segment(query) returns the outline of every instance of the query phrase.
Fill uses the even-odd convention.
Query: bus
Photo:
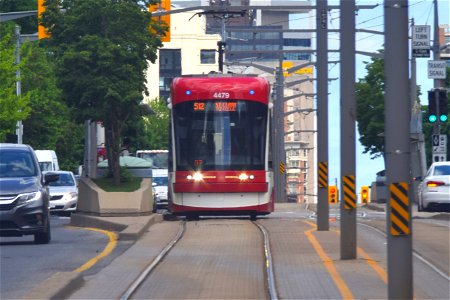
[[[169,152],[169,183],[168,192],[169,210],[174,215],[185,216],[189,219],[196,219],[200,216],[211,215],[249,215],[253,220],[259,215],[266,215],[274,211],[274,184],[273,171],[269,166],[271,152],[270,147],[270,112],[273,105],[270,101],[270,86],[268,81],[262,77],[239,75],[220,75],[193,75],[174,78],[171,87],[171,96],[169,100],[170,115]]]

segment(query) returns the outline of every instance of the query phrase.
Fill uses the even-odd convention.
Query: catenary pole
[[[341,176],[341,189],[342,193],[340,205],[341,219],[341,230],[340,241],[341,259],[355,259],[357,255],[356,250],[356,205],[357,201],[356,192],[356,153],[355,135],[356,113],[355,80],[355,0],[341,0],[340,31],[341,48],[340,91],[340,112],[341,134],[340,138]]]
[[[409,134],[411,110],[411,102],[409,98],[408,49],[408,0],[384,0],[385,10],[384,18],[385,28],[385,56],[384,71],[386,80],[385,85],[385,143],[386,173],[388,189],[387,224],[388,244],[387,248],[388,260],[388,299],[413,299],[412,237],[411,232],[411,200],[410,193],[412,192],[410,178],[410,139]]]
[[[318,168],[318,187],[317,220],[317,230],[321,231],[325,231],[329,230],[329,214],[328,191],[328,170],[329,166],[328,161],[328,66],[327,17],[328,13],[327,6],[327,0],[317,0],[316,20],[317,40],[317,60],[316,64],[317,76],[317,146]]]

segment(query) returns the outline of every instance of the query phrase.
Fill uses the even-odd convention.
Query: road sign
[[[432,162],[442,162],[446,161],[446,154],[433,154],[433,158]]]
[[[432,146],[433,162],[438,161],[445,161],[446,156],[447,152],[447,136],[443,134],[433,134],[432,139]]]
[[[444,60],[440,61],[436,61],[430,60],[428,62],[428,78],[431,79],[445,79],[446,77],[446,63]]]
[[[430,26],[428,25],[414,25],[416,26],[412,26],[412,56],[415,57],[430,57]]]

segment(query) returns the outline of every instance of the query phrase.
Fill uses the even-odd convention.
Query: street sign
[[[435,162],[446,161],[447,151],[447,135],[441,134],[433,134],[432,137],[432,161]]]
[[[446,155],[444,154],[433,154],[433,158],[432,162],[442,162],[446,161]]]
[[[446,62],[443,60],[436,61],[430,60],[428,62],[428,78],[431,79],[445,79],[446,77]]]
[[[430,57],[430,26],[428,25],[414,25],[416,26],[412,26],[412,56],[415,57]]]

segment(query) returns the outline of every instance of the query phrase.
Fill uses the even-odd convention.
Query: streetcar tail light
[[[441,181],[428,181],[427,183],[427,187],[435,187],[445,185],[445,183]]]

